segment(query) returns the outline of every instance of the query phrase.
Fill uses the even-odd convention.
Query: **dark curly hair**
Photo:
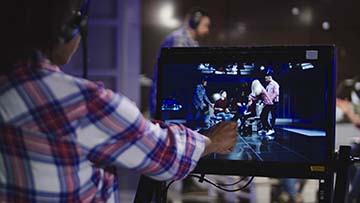
[[[1,46],[0,61],[0,73],[7,72],[13,62],[17,60],[29,56],[27,55],[35,50],[42,51],[45,55],[50,53],[59,43],[58,37],[66,22],[70,20],[76,10],[80,9],[81,5],[83,4],[83,0],[13,0],[11,1],[2,1],[0,4],[0,19],[2,28],[0,42]]]

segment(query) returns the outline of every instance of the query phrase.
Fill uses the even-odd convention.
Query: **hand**
[[[342,110],[345,114],[347,114],[351,112],[351,106],[352,106],[350,102],[347,100],[345,100],[337,98],[336,101],[336,106]]]
[[[210,149],[209,153],[213,152],[222,154],[226,154],[231,152],[234,148],[236,144],[237,130],[237,123],[233,121],[229,122],[223,122],[219,123],[211,128],[207,135],[208,137],[211,141],[209,148]]]
[[[356,113],[355,112],[352,107],[352,103],[351,102],[347,100],[339,99],[337,97],[336,102],[336,106],[342,110],[353,124],[357,127],[360,128],[360,115]]]

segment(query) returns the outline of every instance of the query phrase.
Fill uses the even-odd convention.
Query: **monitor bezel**
[[[189,63],[199,62],[220,63],[232,62],[235,60],[247,61],[262,60],[278,60],[285,59],[293,62],[306,60],[305,51],[310,50],[318,50],[318,58],[325,67],[329,68],[329,71],[325,71],[328,84],[326,96],[328,101],[326,125],[326,159],[324,162],[314,163],[261,162],[240,160],[204,159],[200,160],[193,173],[227,175],[253,176],[276,177],[312,178],[321,179],[332,173],[332,161],[334,160],[335,132],[335,99],[336,65],[336,54],[334,45],[299,45],[295,46],[267,46],[245,47],[212,47],[178,48],[163,48],[158,61],[157,101],[160,101],[163,84],[162,83],[162,72],[164,64]],[[156,105],[156,118],[161,119],[161,105]]]

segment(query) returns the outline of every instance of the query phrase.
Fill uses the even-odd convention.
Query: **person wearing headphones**
[[[88,2],[77,0],[50,1],[46,0],[14,0],[1,3],[0,19],[2,28],[0,63],[0,202],[33,202],[60,202],[64,203],[83,202],[118,202],[118,185],[116,176],[103,168],[121,166],[158,180],[168,180],[181,179],[192,171],[200,157],[210,153],[229,153],[233,149],[236,139],[236,122],[222,122],[214,127],[206,137],[179,124],[168,125],[161,122],[152,122],[144,118],[135,104],[122,94],[114,92],[94,82],[69,75],[61,71],[59,65],[67,64],[78,47],[83,27],[86,23]]]
[[[198,40],[203,37],[209,34],[210,30],[211,20],[209,14],[205,11],[199,8],[192,8],[188,14],[187,14],[185,22],[183,26],[169,34],[162,43],[158,54],[157,59],[160,57],[161,49],[168,47],[199,47],[199,43]],[[150,90],[150,114],[153,118],[155,116],[156,106],[157,75],[158,73],[157,61],[154,67],[154,69],[151,89]]]
[[[181,27],[167,35],[165,39],[162,43],[159,51],[157,56],[157,60],[160,57],[162,48],[173,47],[199,47],[199,43],[198,40],[207,35],[210,31],[211,20],[209,14],[205,10],[195,7],[190,9],[185,18],[185,23]],[[152,80],[152,85],[150,91],[150,98],[149,105],[150,113],[151,117],[155,117],[156,110],[157,88],[158,68],[157,61],[156,62],[154,66],[154,70]],[[184,182],[185,182],[183,189],[191,191],[200,189],[193,182],[191,178],[186,178]]]
[[[165,47],[198,47],[199,45],[198,40],[203,37],[209,34],[211,22],[210,17],[207,12],[199,8],[193,8],[189,13],[186,18],[186,22],[183,26],[169,34],[165,39],[161,46],[162,48]]]

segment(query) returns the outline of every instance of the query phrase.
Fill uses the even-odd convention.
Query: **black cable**
[[[88,55],[88,17],[90,1],[91,0],[87,0],[85,4],[81,9],[81,10],[83,17],[83,18],[80,25],[80,34],[82,39],[83,61],[83,73],[82,77],[86,79],[88,78],[88,64],[89,60]]]
[[[241,179],[235,182],[230,184],[222,183],[218,183],[217,185],[226,187],[233,186],[245,180],[247,177],[242,177]]]
[[[86,79],[88,78],[88,48],[87,31],[87,24],[86,27],[82,28],[81,32],[80,32],[82,40],[83,56],[83,73],[82,77]]]
[[[233,189],[227,189],[220,186],[206,178],[204,178],[204,181],[212,185],[221,190],[228,192],[236,192],[244,189],[251,183],[254,178],[254,176],[252,176],[247,183],[243,186],[239,188]],[[195,175],[193,174],[188,176],[199,178],[201,178],[201,176],[199,175]]]
[[[253,181],[254,177],[254,176],[251,177],[245,185],[239,188],[233,189],[229,189],[221,187],[224,186],[232,186],[237,184],[244,180],[245,180],[246,177],[244,177],[235,183],[227,184],[217,184],[210,180],[204,177],[202,178],[200,175],[191,174],[188,176],[202,179],[200,178],[204,179],[202,180],[208,183],[221,190],[228,192],[236,192],[244,189],[249,186],[249,184]],[[171,185],[172,184],[176,181],[174,180],[172,180],[166,187],[166,191],[168,190]]]
[[[171,181],[170,182],[166,187],[166,191],[168,191],[168,190],[171,185],[172,184],[177,180],[173,180]]]

